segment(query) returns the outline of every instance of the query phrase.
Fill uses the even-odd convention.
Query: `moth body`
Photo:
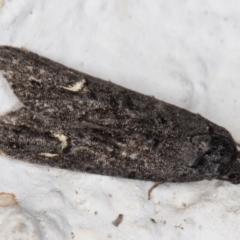
[[[11,47],[0,46],[0,71],[9,83],[15,94],[24,105],[17,110],[0,117],[0,150],[10,157],[28,162],[72,170],[118,177],[155,181],[180,182],[187,182],[208,179],[226,179],[238,184],[238,151],[234,140],[227,130],[196,114],[146,95],[129,90],[113,83],[102,80],[66,67],[50,60],[27,51]]]

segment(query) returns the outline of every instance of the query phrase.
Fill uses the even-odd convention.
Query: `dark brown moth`
[[[237,184],[240,179],[237,147],[235,141],[227,130],[211,122],[199,115],[151,97],[133,91],[109,82],[88,75],[69,68],[26,50],[4,46],[0,46],[0,71],[7,80],[16,95],[23,105],[17,110],[0,117],[0,148],[1,152],[13,158],[33,163],[72,170],[118,177],[155,181],[170,182],[187,182],[208,179],[225,179]]]

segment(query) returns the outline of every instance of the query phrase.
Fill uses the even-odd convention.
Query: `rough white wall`
[[[193,1],[135,0],[74,0],[70,1],[48,0],[0,0],[0,44],[23,47],[79,70],[172,103],[198,113],[227,128],[233,135],[236,140],[240,142],[240,99],[239,95],[240,85],[240,6],[237,0],[228,1],[200,0]],[[191,239],[232,240],[239,239],[240,205],[240,186],[218,181],[207,181],[185,184],[163,184],[153,191],[151,200],[147,201],[147,192],[153,183],[113,178],[86,174],[30,165],[22,162],[0,157],[0,239],[46,239],[53,240],[82,239],[86,240],[107,239],[143,239],[186,240]],[[2,77],[0,77],[0,109],[2,113],[14,106],[16,102]],[[122,223],[117,227],[112,224],[119,214],[124,214]]]

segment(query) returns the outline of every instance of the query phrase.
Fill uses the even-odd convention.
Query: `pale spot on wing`
[[[32,73],[33,67],[31,66],[26,66],[26,68],[30,70]]]
[[[58,156],[58,154],[48,153],[41,153],[38,155],[42,156],[49,157],[49,158]]]
[[[29,76],[28,79],[29,81],[34,80],[32,81],[39,82],[40,84],[41,81],[36,78],[32,76]]]
[[[45,72],[45,70],[44,69],[40,69],[40,74],[46,73]]]
[[[125,157],[127,156],[127,155],[126,151],[122,151],[121,155]]]
[[[137,153],[134,153],[130,155],[130,158],[134,160],[135,159],[137,158]]]
[[[17,59],[13,59],[12,62],[14,64],[18,64],[19,60]]]
[[[67,136],[66,136],[62,134],[53,134],[54,137],[59,138],[57,139],[61,142],[61,146],[62,150],[68,146],[67,139],[68,139]]]
[[[72,86],[70,87],[58,86],[69,91],[76,92],[81,91],[83,88],[86,82],[85,78],[84,80],[83,78],[82,81],[76,83]]]

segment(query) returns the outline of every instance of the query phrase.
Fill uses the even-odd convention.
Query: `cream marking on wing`
[[[38,155],[48,157],[50,158],[58,156],[58,154],[46,153],[41,153]]]
[[[68,146],[67,139],[68,139],[67,136],[66,136],[62,134],[53,134],[54,137],[59,138],[57,139],[61,142],[61,146],[62,150]]]
[[[18,64],[19,60],[17,59],[13,59],[12,62],[14,64]]]
[[[126,151],[122,151],[121,155],[125,157],[127,156],[127,155]]]
[[[32,68],[34,67],[30,66],[25,67],[31,71],[34,69]]]
[[[81,81],[74,84],[74,85],[70,87],[58,86],[60,87],[67,90],[74,92],[77,92],[82,90],[86,82],[85,78],[84,80],[83,78]]]
[[[36,78],[32,76],[29,76],[28,80],[32,81],[30,80],[32,80],[36,82],[40,82],[38,83],[42,82]]]
[[[131,159],[135,160],[137,157],[137,153],[132,153],[130,156]]]
[[[40,74],[46,73],[45,72],[45,70],[44,69],[40,69]]]

